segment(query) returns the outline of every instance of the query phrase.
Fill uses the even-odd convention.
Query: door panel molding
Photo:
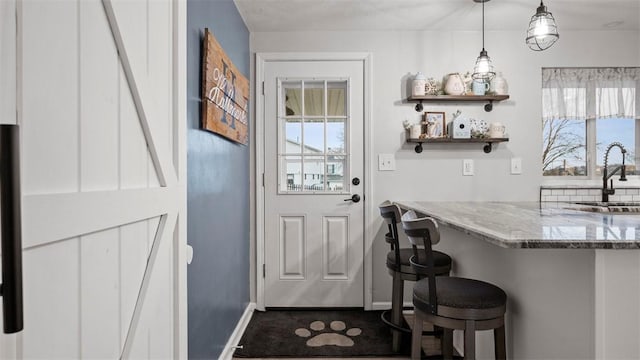
[[[254,126],[256,134],[264,134],[265,104],[265,97],[262,86],[265,80],[265,67],[268,62],[289,61],[362,61],[364,71],[364,107],[363,111],[364,119],[364,173],[367,180],[363,185],[364,199],[372,199],[373,175],[372,177],[373,160],[367,155],[371,153],[371,140],[373,135],[372,106],[372,73],[373,59],[371,53],[362,52],[346,53],[256,53],[255,63],[256,85],[254,86],[256,103],[255,121]],[[265,280],[262,273],[265,262],[265,188],[262,182],[256,181],[255,189],[256,197],[256,232],[255,253],[256,263],[254,267],[255,271],[255,282],[256,306],[258,310],[265,310]],[[372,262],[372,242],[375,237],[373,226],[369,226],[375,215],[373,204],[365,200],[364,207],[364,306],[365,310],[371,310],[373,297]],[[265,169],[265,140],[263,136],[255,136],[256,178],[263,176]]]

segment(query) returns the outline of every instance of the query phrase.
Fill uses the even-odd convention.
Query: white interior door
[[[14,8],[0,13],[0,23],[13,16],[17,24],[14,69],[3,61],[0,74],[10,71],[17,73],[15,85],[1,88],[3,94],[13,91],[16,98],[13,119],[0,119],[4,123],[17,122],[20,128],[22,188],[24,331],[12,335],[0,334],[0,358],[184,358],[186,354],[184,323],[186,263],[181,260],[186,242],[184,229],[186,168],[184,105],[184,85],[178,76],[185,73],[182,46],[185,2],[129,0],[38,1],[26,0],[12,3]]]
[[[266,307],[363,307],[364,209],[363,133],[364,119],[364,70],[362,61],[276,61],[266,63],[264,70],[265,138],[265,191],[264,299]]]

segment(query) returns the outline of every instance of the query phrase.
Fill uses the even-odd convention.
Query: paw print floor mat
[[[384,357],[402,356],[406,357],[410,350],[410,336],[406,336],[407,344],[402,348],[407,350],[401,354],[392,352],[392,337],[390,328],[381,321],[381,311],[347,310],[270,310],[263,312],[255,311],[238,345],[243,347],[235,350],[234,357],[254,358],[285,357],[301,358],[310,357]]]

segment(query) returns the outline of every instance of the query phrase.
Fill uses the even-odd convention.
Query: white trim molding
[[[247,306],[243,314],[239,320],[233,332],[230,336],[228,341],[219,357],[219,360],[230,360],[233,358],[233,354],[238,344],[241,339],[244,332],[256,308],[256,303],[251,302]]]

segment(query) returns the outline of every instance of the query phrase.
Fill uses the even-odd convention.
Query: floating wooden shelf
[[[414,138],[407,139],[407,142],[412,143],[418,143],[414,149],[416,153],[421,153],[423,149],[422,143],[483,143],[487,144],[483,147],[484,153],[490,153],[492,150],[492,144],[494,143],[505,142],[509,141],[509,138],[480,138],[458,139],[445,137],[441,138],[435,138],[413,139]]]
[[[497,102],[509,99],[509,95],[485,95],[481,96],[477,95],[426,95],[424,96],[409,96],[406,101],[413,102],[418,102],[415,107],[416,111],[421,112],[423,108],[422,102],[464,102],[468,101],[473,102],[487,102],[484,108],[487,112],[491,111],[495,100]]]

